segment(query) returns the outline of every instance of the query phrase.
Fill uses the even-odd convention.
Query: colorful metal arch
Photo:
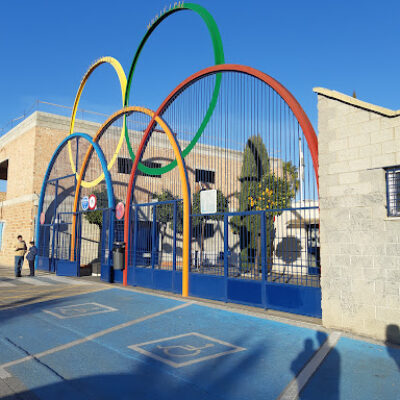
[[[107,163],[103,152],[98,144],[93,141],[91,137],[87,134],[81,133],[73,133],[63,139],[54,152],[51,159],[46,171],[43,181],[39,199],[36,229],[35,235],[36,243],[40,243],[40,216],[42,211],[46,188],[49,177],[55,161],[56,161],[57,157],[63,148],[73,139],[77,138],[81,138],[89,142],[92,146],[98,155],[105,178],[107,189],[107,193],[108,205],[110,208],[114,208],[114,197],[112,183],[110,174],[107,168]]]
[[[155,20],[146,33],[139,45],[132,62],[128,77],[126,94],[124,106],[129,105],[129,98],[133,75],[135,70],[138,59],[144,46],[151,34],[161,22],[174,13],[181,11],[188,10],[196,12],[205,22],[210,34],[213,44],[215,65],[224,64],[225,61],[221,36],[215,21],[211,14],[204,8],[197,4],[181,2],[176,8],[171,8]],[[217,103],[221,82],[221,75],[217,74],[214,88],[211,100],[203,121],[198,130],[191,141],[182,152],[184,158],[193,148],[201,136],[211,117]],[[152,168],[139,163],[138,167],[140,171],[152,175],[160,175],[170,171],[177,166],[177,160],[173,160],[171,163],[159,168]],[[129,153],[132,160],[135,161],[135,155],[131,146],[127,129],[125,129],[125,137]]]
[[[133,188],[140,158],[151,133],[157,123],[157,119],[175,98],[187,87],[203,77],[222,72],[237,72],[246,74],[257,78],[264,82],[276,91],[289,106],[297,119],[302,129],[311,153],[316,180],[318,188],[318,140],[314,130],[307,116],[302,108],[293,95],[281,84],[273,78],[266,74],[253,68],[245,66],[233,64],[223,64],[206,68],[192,75],[185,80],[174,89],[159,107],[150,123],[144,133],[137,153],[140,157],[135,157],[134,163],[132,168],[127,191],[126,208],[124,231],[124,235],[126,246],[125,260],[127,266],[129,250],[129,222]],[[182,292],[183,296],[188,295],[189,279],[189,262],[186,268],[184,263],[182,278],[182,287],[186,289]],[[123,283],[127,286],[127,269],[125,269]],[[185,241],[185,233],[183,237]]]
[[[237,72],[246,74],[254,77],[264,82],[277,92],[288,105],[297,119],[302,129],[308,145],[311,154],[316,180],[318,190],[319,188],[318,165],[318,139],[312,125],[303,109],[292,94],[280,83],[270,76],[254,68],[246,66],[234,64],[223,64],[209,67],[199,71],[189,77],[179,84],[166,98],[156,111],[155,115],[160,116],[175,98],[184,90],[198,80],[206,76],[216,74],[223,72]],[[155,121],[153,120],[146,129],[143,136],[147,138],[155,127]],[[185,158],[185,150],[181,152]],[[128,186],[128,194],[130,189]]]
[[[120,84],[122,95],[122,104],[124,104],[127,84],[127,81],[125,73],[120,63],[114,57],[102,57],[94,62],[89,68],[82,79],[75,98],[71,119],[69,134],[73,133],[76,117],[78,107],[82,92],[89,78],[96,68],[105,63],[110,64],[114,69],[117,74]],[[116,160],[124,141],[125,125],[125,119],[124,121],[120,138],[112,158],[107,167],[110,171]],[[101,182],[104,178],[104,172],[91,182],[83,181],[81,183],[83,187],[90,188],[95,186]],[[71,146],[68,143],[69,157],[73,173],[77,174],[75,163],[73,158]],[[93,140],[96,141],[96,136]],[[90,152],[89,148],[88,152]]]
[[[123,108],[112,115],[108,119],[100,128],[95,136],[98,141],[108,127],[112,125],[116,120],[122,116],[126,117],[135,112],[142,113],[150,116],[155,123],[159,124],[167,136],[171,144],[176,158],[181,180],[182,187],[183,207],[183,267],[182,296],[188,296],[189,253],[190,239],[190,190],[187,173],[185,165],[178,142],[168,126],[160,117],[155,115],[153,111],[143,107],[132,106]],[[90,147],[84,158],[77,183],[75,194],[72,225],[71,252],[71,259],[73,258],[76,239],[75,238],[76,214],[81,183],[88,162],[94,147]],[[126,204],[130,204],[133,187],[133,183],[135,179],[135,172],[144,150],[146,141],[142,139],[132,168],[133,174],[131,173],[129,186],[132,192],[127,194],[127,200]],[[129,220],[130,210],[126,208],[124,228],[124,238],[126,243],[128,243],[129,237]],[[127,286],[127,268],[125,268],[123,275],[123,284]],[[128,265],[127,261],[128,257],[127,246],[125,255],[126,261],[126,265]]]

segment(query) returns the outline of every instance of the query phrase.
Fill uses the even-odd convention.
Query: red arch
[[[288,105],[297,119],[301,127],[311,153],[318,191],[319,189],[318,166],[318,140],[314,130],[305,112],[295,98],[285,87],[272,77],[256,69],[246,66],[234,64],[222,64],[209,67],[199,71],[189,77],[177,86],[167,97],[159,107],[145,131],[134,161],[127,190],[125,222],[124,227],[124,239],[126,243],[126,267],[128,264],[128,244],[130,209],[130,205],[132,198],[132,189],[139,160],[148,138],[155,124],[155,117],[161,114],[175,97],[187,87],[203,77],[220,72],[240,72],[255,77],[264,82],[276,91]],[[124,285],[127,285],[127,268],[124,269]]]

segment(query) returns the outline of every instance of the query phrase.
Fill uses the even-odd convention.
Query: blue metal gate
[[[128,267],[128,284],[180,293],[182,280],[181,275],[181,265],[177,260],[177,238],[181,235],[177,232],[179,229],[179,222],[182,218],[181,207],[181,200],[166,201],[140,204],[133,205],[133,218],[131,222],[132,231],[130,237],[131,242]]]
[[[78,257],[76,257],[76,253],[74,250],[75,257],[74,261],[71,261],[71,248],[72,224],[73,212],[62,212],[57,214],[56,222],[54,226],[54,251],[51,263],[54,265],[54,272],[60,276],[80,276]]]
[[[317,219],[318,206],[304,206],[285,209],[238,212],[223,212],[212,214],[191,214],[192,227],[191,264],[189,276],[189,292],[192,296],[253,306],[316,317],[321,317],[321,293],[319,281],[320,275],[318,227]],[[128,285],[164,290],[177,293],[181,292],[182,278],[180,258],[180,245],[179,222],[181,201],[174,200],[164,202],[137,204],[133,207],[133,216],[128,271]],[[251,225],[247,232],[243,232],[243,219],[247,219]],[[240,219],[241,232],[234,231]],[[255,251],[242,250],[250,248]],[[200,236],[196,230],[202,231]]]
[[[57,253],[58,233],[64,231],[70,222],[71,214],[63,210],[70,209],[73,201],[73,195],[74,186],[70,183],[75,181],[75,174],[71,174],[64,176],[48,180],[46,194],[44,202],[44,224],[37,220],[36,223],[39,224],[40,240],[37,244],[39,253],[38,254],[36,266],[38,270],[55,273],[57,269],[57,261],[58,257]]]

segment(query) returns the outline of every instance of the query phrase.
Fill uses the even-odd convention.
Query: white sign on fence
[[[207,214],[216,213],[217,211],[217,190],[204,190],[200,192],[200,204],[201,214]]]

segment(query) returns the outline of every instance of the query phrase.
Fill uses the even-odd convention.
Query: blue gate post
[[[54,210],[54,218],[52,223],[53,227],[52,248],[51,256],[50,269],[51,272],[56,272],[56,263],[54,255],[55,245],[55,231],[57,228],[57,223],[56,225],[57,217],[57,212],[58,204],[57,206],[58,194],[58,180],[57,178],[55,185],[55,189]]]
[[[113,219],[113,215],[114,209],[103,209],[102,213],[103,217],[103,224],[101,232],[101,246],[102,252],[101,250],[100,268],[104,265],[107,267],[108,282],[111,282],[111,264],[112,256],[113,234]],[[108,236],[106,235],[108,231]],[[104,222],[107,221],[107,224]]]
[[[224,281],[225,291],[225,302],[229,301],[228,300],[228,263],[229,259],[228,254],[229,250],[228,239],[229,232],[228,227],[228,216],[225,212],[224,217],[224,277],[225,283]]]
[[[260,214],[261,222],[260,226],[261,232],[261,251],[262,279],[262,290],[261,294],[262,304],[265,309],[267,307],[266,300],[266,256],[267,258],[266,249],[266,212],[264,211]]]
[[[79,137],[80,136],[76,137],[76,153],[75,162],[76,170],[78,169],[79,157]],[[77,240],[75,240],[74,259],[76,262],[77,260],[77,250],[76,244],[77,246]],[[74,176],[74,180],[75,190],[74,190],[76,193],[77,183],[77,173],[75,173]],[[74,233],[75,235],[75,239],[77,236],[77,226],[76,224]],[[79,208],[79,201],[78,203],[78,210]],[[71,240],[72,242],[72,237]]]
[[[172,290],[174,293],[175,289],[175,283],[176,263],[176,240],[177,220],[177,200],[174,201],[173,214],[173,256],[172,277]]]
[[[133,257],[133,280],[135,286],[136,284],[136,273],[137,245],[138,216],[138,207],[135,206],[134,221],[133,240],[133,245],[132,249]]]
[[[156,252],[155,246],[156,248],[156,206],[153,206],[153,213],[152,232],[152,240],[151,259],[151,266],[152,270],[154,269]]]
[[[82,213],[78,211],[77,216],[77,222],[78,220],[77,229],[77,234],[78,239],[75,241],[76,245],[76,276],[80,276],[80,266],[81,252],[82,232]]]
[[[53,257],[56,261],[57,260],[58,246],[58,230],[59,232],[58,225],[58,221],[60,217],[60,214],[58,213],[56,214],[55,215],[55,221],[57,222],[54,227],[54,250]]]
[[[109,233],[107,246],[108,246],[107,250],[108,254],[108,265],[110,273],[110,277],[111,276],[112,254],[113,245],[114,241],[114,233],[115,235],[114,228],[114,209],[108,209],[109,215]]]

